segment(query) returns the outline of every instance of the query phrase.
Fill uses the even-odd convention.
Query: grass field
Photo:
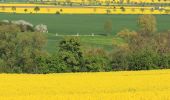
[[[47,33],[48,41],[46,48],[49,52],[55,52],[57,49],[58,42],[64,37],[56,37],[56,33],[60,35],[69,35],[74,34],[75,36],[78,32],[81,36],[83,34],[87,35],[91,35],[93,33],[96,35],[100,34],[104,34],[105,32],[103,27],[106,20],[112,20],[113,25],[113,29],[112,34],[114,35],[121,30],[125,28],[128,28],[132,30],[137,30],[137,19],[139,15],[54,15],[34,14],[9,14],[0,14],[0,20],[8,19],[9,20],[20,20],[22,19],[30,22],[36,25],[37,24],[44,24],[48,25],[49,33]],[[112,50],[112,43],[114,36],[93,36],[95,37],[89,36],[82,36],[80,38],[84,49],[85,48],[95,48],[93,47],[103,48],[106,50]],[[169,29],[170,29],[170,18],[169,20],[170,15],[156,15],[158,22],[158,31],[165,31]],[[121,39],[117,39],[118,44],[119,43],[123,42],[122,41]]]
[[[81,43],[83,49],[87,49],[100,48],[111,51],[112,49],[113,51],[113,39],[116,40],[117,44],[121,44],[125,42],[120,38],[112,36],[102,36],[98,35],[100,36],[79,36]],[[47,34],[48,42],[46,48],[50,53],[53,53],[58,50],[58,46],[59,42],[60,41],[65,37],[63,36],[55,36],[55,34],[49,33]]]
[[[42,23],[47,25],[50,33],[67,34],[78,34],[76,33],[83,34],[92,34],[90,33],[99,34],[104,34],[105,32],[103,27],[106,20],[112,20],[113,24],[113,29],[112,34],[114,34],[125,28],[134,29],[132,30],[137,30],[137,21],[138,15],[56,15],[32,14],[0,14],[0,20],[8,19],[9,20],[20,20],[22,19],[30,22],[34,24],[38,24]],[[164,31],[170,29],[170,18],[169,20],[170,15],[156,15],[158,22],[158,30],[160,31]]]
[[[0,74],[0,99],[3,100],[41,100],[96,100],[170,100],[170,79],[170,70],[157,70],[153,71],[149,71],[123,72],[89,73],[77,73],[55,74],[38,75],[28,74],[30,75],[24,74]]]

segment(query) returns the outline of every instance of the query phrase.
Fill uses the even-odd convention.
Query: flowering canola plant
[[[170,7],[163,7],[163,9],[156,9],[152,7],[146,7],[130,6],[126,6],[122,8],[122,6],[72,6],[74,7],[68,6],[56,6],[52,5],[34,4],[0,4],[0,12],[7,13],[19,13],[30,14],[34,13],[47,14],[170,14]],[[35,11],[35,7],[39,7],[40,9],[37,11]]]
[[[140,71],[110,72],[88,73],[68,73],[48,74],[43,75],[41,74],[0,74],[0,100],[170,100],[170,70],[155,70],[151,71]]]

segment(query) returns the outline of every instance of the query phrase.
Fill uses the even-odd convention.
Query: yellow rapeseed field
[[[97,73],[77,73],[57,74],[36,75],[30,74],[0,74],[0,100],[170,100],[170,70],[154,70],[156,71],[152,71],[120,72],[109,72],[103,73],[105,72]]]
[[[80,6],[76,7],[78,6],[69,7],[49,5],[37,4],[0,4],[0,12],[11,13],[26,13],[28,14],[37,13],[52,14],[56,14],[57,12],[61,14],[170,14],[170,7],[164,7],[165,10],[159,10],[152,7],[141,7],[125,6],[124,9],[125,9],[124,12],[121,8],[121,6],[115,6],[117,7],[111,6],[87,6],[83,7]],[[40,9],[39,11],[35,11],[34,9],[37,5]],[[15,10],[12,8],[15,7]],[[143,11],[141,10],[142,8],[143,10]],[[152,10],[153,9],[155,10]]]
[[[51,2],[57,2],[55,1],[64,2],[73,2],[82,3],[82,2],[86,3],[87,1],[87,3],[90,2],[99,2],[103,3],[106,2],[110,2],[119,3],[120,1],[124,3],[170,3],[170,0],[36,0],[40,2],[42,1]],[[35,0],[31,0],[29,1],[33,1]]]

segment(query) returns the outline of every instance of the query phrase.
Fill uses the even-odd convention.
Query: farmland
[[[137,19],[139,15],[59,15],[41,14],[18,14],[0,14],[0,20],[5,20],[3,19],[12,20],[25,20],[30,22],[34,24],[44,24],[48,26],[49,33],[68,34],[74,34],[74,35],[78,33],[80,34],[84,34],[88,35],[92,33],[97,34],[104,34],[105,32],[103,27],[106,20],[112,20],[113,25],[113,29],[112,33],[113,35],[125,28],[127,28],[133,30],[137,30]],[[157,23],[158,31],[165,31],[169,29],[170,23],[169,15],[155,15],[157,19],[158,22]]]
[[[165,100],[169,100],[170,98],[170,79],[169,81],[170,75],[170,70],[152,70],[154,71],[149,71],[125,72],[112,72],[102,73],[104,72],[98,73],[80,73],[72,74],[74,73],[60,74],[35,75],[31,74],[1,74],[0,77],[0,99],[3,100],[39,100],[39,99],[44,100],[57,100],[55,99],[64,100],[103,100],[101,99],[110,100]]]
[[[26,3],[20,4],[22,3],[17,3],[13,4],[5,3],[0,4],[0,12],[3,13],[12,13],[31,14],[38,14],[36,13],[43,14],[170,14],[170,9],[169,4],[168,2],[164,4],[159,3],[149,4],[148,5],[144,3],[136,4],[130,3],[132,4],[128,4],[112,3],[109,1],[100,3],[102,2],[95,3],[91,2],[89,3],[85,3],[81,2],[74,4],[76,2],[60,1],[58,3],[50,4],[42,4],[30,3]]]
[[[110,36],[80,36],[80,39],[82,44],[82,48],[87,49],[98,48],[102,48],[106,50],[110,50],[109,51],[113,49],[113,39],[115,39],[117,44],[122,44],[123,42],[123,40],[117,37],[112,36],[108,37]],[[63,36],[55,36],[55,34],[49,33],[47,34],[48,40],[48,44],[47,42],[46,50],[47,50],[52,53],[56,52],[57,48],[58,50],[58,45],[60,41],[65,37]]]
[[[56,33],[59,35],[78,35],[76,34],[85,35],[92,35],[93,32],[94,34],[95,35],[100,35],[102,36],[81,36],[81,40],[84,47],[85,48],[91,48],[96,47],[103,48],[107,50],[112,50],[112,41],[114,37],[115,33],[116,34],[123,29],[126,28],[133,30],[138,30],[137,21],[137,19],[139,15],[58,15],[40,14],[0,14],[0,20],[5,20],[3,19],[10,20],[25,20],[30,22],[34,24],[34,25],[39,24],[44,24],[48,26],[48,29],[49,33],[46,33],[48,40],[48,44],[46,47],[47,51],[53,52],[56,50],[56,46],[58,43],[63,37],[61,36],[56,37]],[[169,29],[170,23],[169,15],[156,15],[156,17],[158,22],[157,23],[158,31],[166,31]],[[104,28],[104,24],[106,20],[111,20],[113,24],[112,26],[113,28],[111,37],[103,36],[105,32]],[[121,40],[117,38],[117,42],[121,42]]]
[[[0,87],[0,100],[170,100],[170,38],[170,0],[0,0]]]

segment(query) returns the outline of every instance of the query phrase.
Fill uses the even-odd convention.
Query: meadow
[[[43,75],[39,74],[0,74],[0,99],[3,100],[39,100],[75,100],[131,100],[169,100],[170,98],[170,79],[169,81],[170,75],[170,70],[155,70],[151,71],[139,71],[111,72],[89,73],[72,73],[50,74]]]
[[[76,34],[83,35],[91,35],[93,32],[95,36],[80,36],[81,41],[85,49],[86,48],[92,48],[96,47],[103,48],[107,50],[112,50],[113,45],[112,47],[113,38],[115,38],[115,34],[122,30],[122,29],[127,28],[131,30],[138,30],[137,21],[137,19],[139,15],[67,15],[59,15],[41,14],[0,14],[0,20],[5,20],[3,19],[12,20],[25,20],[30,22],[34,24],[34,25],[39,24],[44,24],[48,26],[49,33],[46,33],[47,39],[48,37],[48,42],[46,48],[49,52],[54,52],[56,51],[58,42],[64,37],[60,36],[56,36],[56,32],[59,35],[78,35]],[[155,15],[157,19],[157,23],[158,31],[167,31],[170,27],[170,21],[169,17],[170,15]],[[105,32],[104,28],[104,24],[107,20],[111,20],[113,24],[112,25],[112,31],[111,36],[103,36]],[[119,39],[116,39],[119,44],[123,41],[118,38]]]
[[[88,49],[101,48],[109,51],[113,50],[113,39],[115,40],[117,44],[121,44],[125,42],[121,39],[121,38],[113,36],[103,36],[99,35],[97,36],[79,36],[82,46],[82,49]],[[47,51],[49,51],[51,53],[55,53],[58,49],[59,42],[64,38],[66,37],[64,36],[55,36],[55,34],[49,33],[47,35],[48,40],[47,45],[46,47],[45,47]]]
[[[112,26],[113,28],[112,33],[113,35],[125,28],[127,28],[133,30],[137,30],[137,19],[139,15],[80,15],[82,14],[76,15],[69,15],[71,14],[62,15],[40,14],[0,14],[0,20],[5,20],[3,19],[10,20],[25,20],[30,22],[34,24],[34,25],[39,24],[44,24],[48,26],[49,33],[52,33],[57,34],[55,33],[62,34],[72,34],[76,35],[77,33],[81,34],[85,34],[88,35],[93,33],[96,34],[103,34],[105,33],[104,26],[105,21],[110,20],[111,20],[113,24]],[[157,24],[158,30],[159,31],[165,31],[169,29],[170,23],[170,18],[169,20],[170,15],[154,15],[156,16],[158,25]]]

